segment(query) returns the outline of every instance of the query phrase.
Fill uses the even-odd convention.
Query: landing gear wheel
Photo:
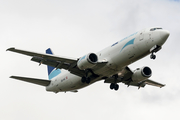
[[[155,55],[152,53],[150,57],[152,59],[156,59],[156,55]]]
[[[86,82],[88,85],[91,81],[89,77],[86,78]]]
[[[83,76],[81,80],[82,83],[87,83],[88,85],[91,81],[91,80],[88,76],[87,78]]]
[[[115,90],[117,91],[119,89],[119,85],[117,84],[115,84],[114,89]]]
[[[84,83],[86,82],[86,77],[82,77],[81,82]]]
[[[113,90],[113,89],[117,91],[119,89],[119,85],[114,83],[111,83],[110,85],[110,89]]]
[[[116,84],[112,83],[110,85],[110,89],[113,90],[115,85]]]

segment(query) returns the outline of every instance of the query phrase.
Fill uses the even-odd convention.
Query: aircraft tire
[[[119,89],[119,85],[117,84],[115,84],[114,89],[115,90],[117,91]]]
[[[86,82],[86,77],[82,77],[81,82],[84,83]]]
[[[156,59],[156,55],[152,54],[151,54],[150,58],[152,59]]]
[[[110,89],[113,90],[115,85],[116,84],[112,83],[110,85]]]
[[[86,78],[86,82],[88,85],[91,81],[89,77]]]

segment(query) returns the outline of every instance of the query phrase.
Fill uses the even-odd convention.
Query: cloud
[[[176,2],[180,2],[180,0],[168,0],[171,1]]]

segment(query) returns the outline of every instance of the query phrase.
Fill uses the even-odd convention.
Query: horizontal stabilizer
[[[22,77],[16,76],[12,76],[9,78],[11,78],[23,81],[27,82],[32,83],[43,86],[48,86],[49,85],[51,81],[49,80],[40,79],[32,78]]]

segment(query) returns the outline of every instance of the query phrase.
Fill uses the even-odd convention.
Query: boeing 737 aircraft
[[[146,84],[156,86],[161,88],[165,85],[162,84],[149,79],[151,77],[152,73],[151,69],[147,66],[141,67],[135,70],[131,70],[128,66],[130,64],[150,54],[150,59],[155,59],[156,57],[155,53],[159,51],[169,36],[169,32],[168,31],[158,27],[153,27],[151,28],[147,28],[133,34],[119,41],[96,53],[89,53],[79,58],[75,59],[66,58],[53,55],[53,54],[50,48],[46,50],[46,54],[39,53],[33,52],[12,48],[7,49],[7,51],[11,51],[30,56],[32,57],[31,60],[39,63],[39,65],[44,64],[48,66],[48,72],[49,80],[23,77],[17,76],[13,76],[9,77],[12,78],[32,83],[40,85],[45,86],[47,91],[51,91],[56,93],[61,92],[65,92],[69,91],[73,92],[77,92],[77,90],[92,84],[103,79],[105,83],[110,83],[110,89],[118,90],[120,86],[116,83],[123,83],[129,86],[145,87]]]

